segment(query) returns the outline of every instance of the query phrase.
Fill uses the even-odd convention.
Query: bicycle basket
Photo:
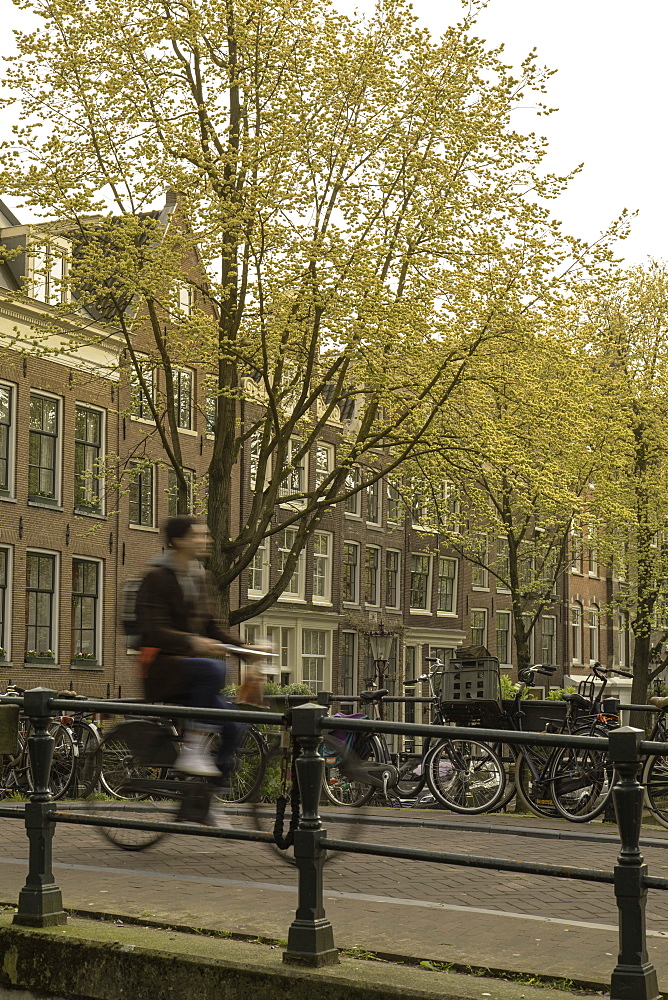
[[[451,660],[446,670],[442,671],[439,695],[444,716],[449,721],[469,725],[474,724],[483,725],[498,719],[502,712],[499,662],[496,657],[487,656],[478,658],[464,658]]]

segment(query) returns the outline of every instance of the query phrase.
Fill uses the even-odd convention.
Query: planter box
[[[70,666],[75,667],[99,667],[99,662],[97,658],[83,658],[73,657],[70,661]]]
[[[55,665],[56,662],[55,657],[32,657],[26,656],[24,660],[24,664],[33,664],[37,665],[42,664],[42,665],[47,664]]]
[[[567,703],[562,701],[523,699],[521,703],[521,709],[524,714],[522,721],[522,728],[528,732],[544,732],[546,725],[546,720],[561,724],[565,718]],[[502,704],[505,711],[510,712],[514,704],[512,700],[503,700]]]

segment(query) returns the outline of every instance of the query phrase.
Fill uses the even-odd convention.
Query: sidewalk
[[[370,952],[381,957],[420,961],[558,979],[605,991],[617,958],[618,934],[613,887],[567,880],[341,855],[332,860],[325,869],[325,906],[338,947],[356,954]],[[117,920],[192,928],[284,942],[296,907],[296,873],[266,847],[224,839],[173,837],[140,854],[115,850],[90,829],[62,824],[56,832],[54,870],[66,907],[84,914],[106,914]],[[506,857],[541,857],[547,860],[610,870],[617,857],[615,829],[595,823],[583,829],[557,821],[510,816],[458,817],[449,813],[374,809],[354,814],[362,822],[371,819],[374,831],[363,827],[363,839]],[[0,901],[13,905],[26,876],[26,843],[22,823],[12,820],[4,822],[0,839]],[[648,910],[648,951],[664,990],[668,989],[668,893],[651,892]],[[650,828],[646,850],[651,875],[665,875],[668,870],[668,831]],[[335,838],[342,814],[325,816]],[[233,824],[247,828],[248,818],[239,814]],[[406,821],[418,821],[419,828],[404,826]]]

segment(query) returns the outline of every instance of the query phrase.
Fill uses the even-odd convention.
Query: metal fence
[[[287,713],[179,708],[175,706],[135,704],[93,699],[85,701],[87,711],[121,715],[217,720],[276,725],[287,727],[300,752],[295,763],[302,806],[298,828],[294,832],[294,852],[298,875],[298,904],[283,957],[284,962],[319,967],[339,962],[332,927],[324,908],[324,863],[327,850],[603,883],[614,887],[619,923],[619,956],[612,974],[610,1000],[660,1000],[656,972],[649,960],[646,945],[646,902],[648,889],[668,889],[668,879],[650,876],[639,849],[644,793],[639,777],[644,755],[668,755],[668,744],[642,740],[643,731],[627,727],[611,730],[608,738],[573,736],[448,726],[447,738],[556,747],[605,749],[619,776],[613,789],[620,845],[616,864],[610,871],[398,847],[330,838],[323,828],[319,808],[325,765],[319,749],[323,733],[335,730],[444,738],[443,726],[330,717],[324,705],[309,703],[288,709]],[[250,830],[206,828],[194,823],[159,823],[59,810],[47,788],[54,741],[47,730],[54,714],[79,710],[82,701],[58,697],[54,691],[38,688],[25,692],[24,698],[2,697],[0,702],[21,705],[33,728],[28,741],[34,788],[24,808],[0,806],[0,817],[24,817],[28,843],[28,872],[13,922],[24,926],[47,927],[64,923],[67,918],[52,869],[52,842],[57,823],[156,830],[179,834],[270,843],[274,835]]]

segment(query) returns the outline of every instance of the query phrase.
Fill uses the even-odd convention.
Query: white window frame
[[[570,546],[571,550],[570,557],[570,568],[572,574],[582,576],[583,574],[583,543],[582,530],[580,525],[574,521],[571,527],[570,536]]]
[[[497,563],[503,562],[505,565],[503,568],[507,572],[502,572],[502,566],[497,565],[498,572],[508,579],[510,575],[510,559],[509,544],[507,536],[499,535],[496,540],[497,550]],[[510,588],[496,577],[496,591],[500,593],[510,594]],[[505,553],[501,552],[505,544]]]
[[[268,556],[270,543],[268,538],[263,538],[257,547],[252,559],[248,566],[248,587],[247,591],[249,596],[261,596],[267,593],[269,582],[269,573],[270,565]],[[259,588],[253,586],[252,584],[256,579],[259,574],[261,585]]]
[[[617,636],[617,661],[620,668],[625,668],[628,666],[629,654],[629,631],[628,618],[625,612],[619,611],[616,616],[616,622],[615,624]]]
[[[333,553],[334,538],[331,532],[317,531],[313,533],[312,546],[313,553],[312,570],[312,603],[331,606]],[[319,573],[318,578],[324,580],[324,594],[317,596],[315,592],[316,576],[316,566],[321,560],[324,564],[324,575]],[[326,553],[316,552],[316,539],[326,539],[327,547]]]
[[[400,549],[387,548],[385,551],[385,558],[383,570],[383,594],[385,602],[385,606],[393,610],[401,608],[402,584],[402,553]],[[387,575],[388,571],[387,560],[389,554],[397,555],[397,563],[395,587],[396,597],[396,604],[387,604]]]
[[[535,621],[533,627],[527,636],[527,649],[530,663],[535,663],[535,647],[536,627],[536,623]],[[525,630],[533,617],[534,616],[526,614],[522,616]]]
[[[65,285],[69,269],[68,255],[71,250],[70,244],[61,239],[53,238],[47,242],[28,246],[29,271],[31,295],[36,301],[53,306],[70,301],[70,294]],[[38,261],[43,261],[45,265],[43,275],[38,275],[39,268]],[[60,274],[54,274],[53,260],[57,260]],[[55,291],[55,283],[60,283],[60,287]],[[37,292],[43,287],[43,293]]]
[[[34,396],[54,400],[57,405],[57,426],[56,441],[54,449],[55,462],[54,477],[54,499],[27,494],[30,505],[39,505],[60,507],[62,502],[63,441],[63,418],[64,412],[63,397],[40,389],[31,388],[29,392],[29,401]]]
[[[144,423],[154,424],[153,415],[150,411],[147,399],[139,383],[135,367],[132,363],[129,370],[130,374],[130,392],[129,413],[131,420]],[[145,378],[149,385],[151,401],[155,403],[157,387],[157,366],[148,356],[136,355],[140,367]],[[148,417],[142,413],[144,409],[148,411]]]
[[[572,646],[571,653],[572,662],[579,664],[583,663],[583,607],[581,602],[574,602],[570,608],[570,620],[571,642]]]
[[[398,489],[393,483],[383,480],[386,484],[386,499],[387,523],[393,525],[397,525],[401,519],[400,511],[401,495]],[[397,509],[397,516],[395,517],[390,513],[391,509],[391,505],[396,505]]]
[[[364,553],[365,557],[364,566],[364,595],[365,605],[369,607],[380,607],[382,603],[383,570],[382,557],[382,551],[380,547],[376,545],[365,545]],[[376,554],[376,565],[375,569],[376,577],[375,581],[376,601],[367,600],[367,553],[373,550]]]
[[[167,468],[167,474],[168,484],[166,493],[168,502],[168,516],[176,516],[176,510],[175,508],[178,504],[178,493],[175,470],[170,464]],[[188,509],[187,514],[192,515],[194,510],[195,478],[195,470],[188,468],[183,468],[183,472],[187,482],[188,488]]]
[[[305,551],[303,547],[297,559],[293,573],[286,588],[279,597],[278,601],[304,602],[305,572]],[[282,573],[282,567],[292,548],[294,541],[288,546],[285,533],[290,532],[296,536],[298,529],[293,527],[287,527],[277,534],[277,548],[279,577]],[[289,589],[296,580],[297,585],[296,589]]]
[[[61,569],[61,552],[40,548],[32,546],[26,549],[26,572],[28,556],[33,554],[38,555],[54,556],[54,578],[52,608],[52,648],[57,664],[60,637],[59,633],[60,615],[60,591]],[[27,653],[27,636],[28,632],[27,615],[27,571],[26,573],[26,625],[25,640]]]
[[[433,558],[430,553],[422,552],[410,552],[410,558],[409,581],[409,595],[410,613],[413,614],[431,615],[433,563]],[[425,557],[428,561],[428,568],[426,590],[426,608],[420,608],[413,605],[413,559],[416,557]]]
[[[339,682],[341,689],[341,694],[350,696],[357,694],[357,678],[359,637],[356,631],[348,629],[341,630],[339,641]],[[343,655],[344,637],[350,637],[352,640],[352,669],[350,677],[350,690],[346,690],[346,681],[349,679],[344,675],[343,666]]]
[[[589,651],[589,664],[597,663],[600,658],[600,610],[598,606],[594,605],[590,605],[588,612]]]
[[[306,451],[300,460],[302,464],[293,468],[288,478],[283,480],[279,488],[279,497],[289,497],[294,493],[305,493],[308,481],[308,454]],[[304,442],[297,438],[290,438],[288,445],[288,451],[286,457],[286,468],[293,465],[294,454],[303,448]],[[281,503],[281,507],[294,508],[304,507],[306,501],[302,499],[288,499]],[[293,490],[292,478],[296,473],[298,477],[298,488]]]
[[[342,567],[346,567],[345,558],[345,550],[348,545],[356,552],[355,569],[355,574],[353,584],[353,592],[350,598],[344,597],[344,574],[342,570],[341,583],[342,604],[359,605],[360,591],[360,543],[354,540],[344,539],[342,545]]]
[[[173,379],[175,391],[175,397],[174,402],[177,427],[179,432],[188,434],[192,434],[196,433],[194,425],[195,395],[196,397],[196,375],[194,370],[188,367],[173,368]],[[181,392],[181,380],[183,376],[189,376],[190,380],[190,395],[188,415],[188,424],[181,424],[180,406]]]
[[[335,448],[333,444],[319,440],[316,443],[313,457],[314,479],[314,486],[317,493],[323,481],[330,475],[334,468],[335,454]],[[323,469],[319,460],[321,454],[325,457],[325,466]]]
[[[366,523],[371,525],[378,526],[382,524],[382,516],[383,512],[382,505],[382,499],[381,480],[379,479],[367,486],[365,492],[365,515]],[[373,495],[375,495],[377,512],[375,520],[369,517],[369,491],[373,491]]]
[[[361,519],[361,506],[362,492],[359,488],[357,492],[344,501],[344,513],[346,517],[352,518]],[[360,473],[358,467],[353,467],[349,472],[345,480],[344,489],[348,489],[359,486],[360,478]]]
[[[106,478],[104,474],[106,455],[107,410],[103,408],[82,400],[75,400],[75,448],[76,446],[76,411],[78,407],[99,413],[101,417],[100,424],[100,448],[98,462],[100,470],[97,477],[99,482],[99,495],[100,503],[99,510],[95,512],[91,512],[89,516],[105,516]],[[83,509],[77,508],[75,503],[75,512],[84,514],[88,513]]]
[[[300,650],[299,659],[301,678],[302,683],[311,685],[316,695],[321,691],[329,690],[331,685],[331,662],[332,634],[330,629],[302,627],[300,631]],[[305,659],[322,659],[322,678],[314,684],[311,678],[305,678]],[[318,634],[323,637],[324,649],[322,653],[307,652],[304,647],[307,635],[312,633]]]
[[[194,295],[194,291],[191,285],[187,283],[179,281],[175,287],[174,301],[175,317],[189,317],[192,313]]]
[[[489,572],[486,566],[481,565],[471,559],[471,586],[474,591],[489,591]],[[481,553],[485,555],[485,562],[489,561],[489,538],[486,532],[474,532],[474,539],[482,543],[482,549]],[[481,582],[475,582],[477,578]],[[478,547],[475,552],[479,552]]]
[[[0,388],[9,390],[10,399],[9,404],[9,417],[7,451],[7,490],[0,493],[0,499],[15,499],[15,491],[16,452],[17,416],[17,402],[18,388],[17,384],[6,380],[0,380]]]
[[[599,578],[598,550],[596,544],[594,535],[590,531],[588,550],[588,576],[594,578]]]
[[[483,608],[471,608],[469,612],[470,618],[471,645],[478,645],[487,646],[488,613],[487,609]],[[482,636],[482,640],[480,643],[476,643],[473,637],[473,632],[474,628],[479,629],[481,626],[474,626],[473,621],[473,614],[483,614]]]
[[[437,602],[437,615],[444,617],[457,617],[457,608],[459,561],[457,558],[438,555]],[[440,571],[441,567],[441,561],[447,561],[455,564],[455,569],[454,576],[447,579],[452,579],[452,606],[451,610],[442,610],[438,608],[440,601],[440,581],[443,577]]]
[[[551,657],[551,661],[548,665],[554,665],[557,657],[557,647],[556,643],[557,637],[557,619],[555,615],[541,615],[540,619],[541,637],[541,662],[545,662],[544,653],[545,647],[544,638],[546,634],[544,630],[544,623],[547,619],[553,623],[553,631],[551,634],[547,633],[550,639],[550,645],[552,648]]]
[[[6,585],[4,590],[0,590],[0,601],[2,605],[1,609],[4,625],[4,635],[0,637],[0,647],[5,648],[5,662],[12,662],[12,619],[13,583],[14,549],[12,545],[2,544],[0,549],[6,553]]]
[[[102,632],[103,626],[104,580],[104,559],[78,554],[72,554],[72,578],[73,580],[74,561],[94,563],[97,567],[97,590],[96,601],[95,648],[96,663],[93,668],[99,670],[102,664],[103,636]],[[79,665],[73,666],[73,669],[86,669],[85,660]],[[72,597],[74,596],[73,581],[70,588]],[[72,636],[72,647],[74,645]]]

